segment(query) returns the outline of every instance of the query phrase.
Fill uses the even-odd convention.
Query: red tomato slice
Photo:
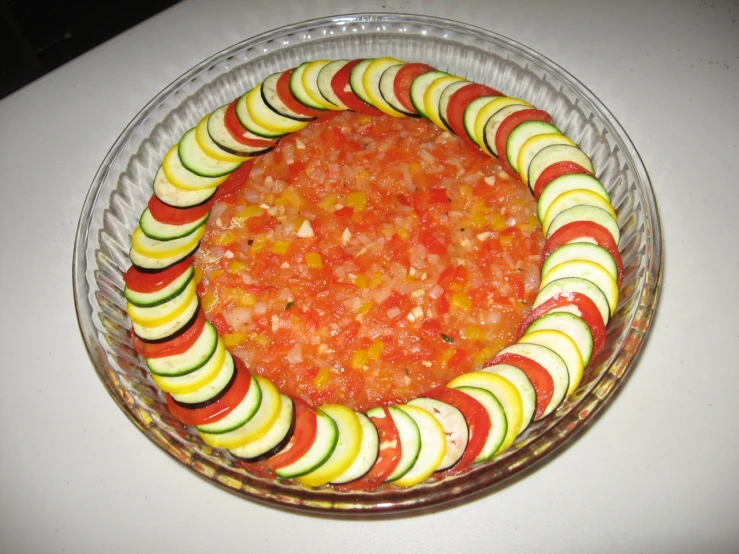
[[[168,411],[185,425],[196,426],[218,421],[229,414],[245,397],[251,385],[251,375],[242,361],[234,355],[234,375],[224,391],[215,399],[203,406],[195,408],[188,408],[178,403],[168,394],[166,394]]]
[[[502,93],[485,85],[475,83],[471,83],[456,91],[451,97],[447,107],[446,120],[451,130],[465,142],[469,146],[479,149],[479,146],[472,141],[468,136],[464,126],[464,112],[471,101],[484,96],[502,96]]]
[[[582,237],[589,237],[596,241],[599,246],[607,250],[616,263],[617,267],[618,278],[617,283],[620,289],[623,279],[624,268],[622,258],[614,239],[610,232],[603,226],[591,221],[574,221],[563,226],[552,234],[546,241],[541,254],[542,265],[551,253],[563,245]]]
[[[519,337],[523,335],[528,327],[535,320],[558,308],[569,306],[575,306],[580,313],[580,316],[590,329],[593,337],[593,352],[591,356],[591,365],[603,347],[606,339],[606,328],[600,312],[592,300],[584,294],[576,292],[561,292],[546,301],[530,312],[519,328]]]
[[[446,387],[439,387],[424,394],[424,396],[446,402],[458,408],[463,415],[467,423],[469,431],[468,443],[464,453],[458,462],[442,474],[446,475],[459,474],[468,468],[475,460],[483,449],[491,428],[491,422],[488,414],[484,407],[475,399],[461,391]]]
[[[422,63],[408,63],[401,68],[396,75],[394,82],[394,93],[399,103],[406,109],[408,113],[416,114],[417,112],[411,101],[410,88],[413,80],[418,76],[436,70],[432,66]]]
[[[158,291],[172,283],[176,279],[182,275],[194,263],[191,256],[160,271],[143,271],[135,266],[131,266],[122,277],[129,289],[142,293],[150,293]]]
[[[382,408],[385,414],[384,418],[369,417],[378,431],[380,448],[377,460],[370,470],[365,476],[346,484],[333,487],[340,491],[373,490],[382,484],[394,471],[401,459],[401,445],[397,428],[387,408]]]
[[[554,383],[551,374],[542,366],[537,362],[525,356],[511,353],[503,353],[498,355],[485,365],[487,366],[498,364],[507,364],[516,367],[526,374],[532,384],[536,393],[536,409],[534,417],[535,421],[541,419],[547,407],[551,401],[554,391]]]
[[[214,196],[214,202],[241,189],[249,176],[253,165],[252,159],[251,159],[244,162],[240,167],[230,174],[228,178],[219,186]]]
[[[368,104],[362,100],[352,91],[349,83],[351,70],[363,60],[361,59],[355,59],[344,65],[333,77],[331,83],[331,87],[338,98],[350,109],[359,113],[367,115],[383,115],[382,111]]]
[[[206,215],[209,211],[212,204],[212,200],[199,205],[186,208],[173,207],[161,201],[156,195],[152,195],[148,203],[148,206],[151,214],[158,222],[171,225],[181,225],[197,221]]]
[[[132,341],[134,349],[141,355],[146,358],[158,358],[183,353],[193,345],[203,331],[206,320],[205,312],[200,308],[192,324],[186,327],[184,331],[162,342],[155,342],[143,340],[132,332]]]
[[[543,170],[533,185],[533,194],[537,200],[546,186],[553,180],[558,177],[569,174],[584,174],[594,176],[592,173],[578,164],[568,161],[561,161],[552,164]]]
[[[224,115],[224,122],[227,129],[235,140],[247,146],[260,147],[268,148],[277,144],[277,140],[248,138],[243,135],[248,131],[241,123],[236,114],[236,106],[238,102],[238,97],[228,107]]]
[[[296,461],[307,452],[314,443],[317,433],[317,418],[315,410],[304,401],[298,398],[293,399],[295,407],[295,422],[293,434],[285,448],[279,453],[264,462],[266,466],[273,470],[275,470],[286,467]]]
[[[276,84],[276,92],[281,101],[291,110],[303,116],[310,117],[316,117],[322,113],[321,110],[317,110],[304,105],[295,98],[290,88],[290,78],[295,68],[291,68],[283,72]]]
[[[513,113],[503,120],[496,133],[495,139],[495,143],[499,159],[505,171],[516,178],[519,174],[513,170],[508,161],[506,151],[507,141],[510,134],[517,126],[526,121],[542,121],[548,123],[552,123],[552,116],[543,110],[527,109]]]

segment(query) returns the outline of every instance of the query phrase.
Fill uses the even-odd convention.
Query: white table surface
[[[739,200],[739,4],[727,0],[679,1],[628,0],[624,2],[479,0],[472,2],[395,0],[329,2],[202,0],[183,3],[129,31],[0,102],[0,234],[5,244],[0,273],[0,336],[5,354],[0,376],[0,552],[128,552],[354,552],[568,552],[739,552],[739,379],[737,315],[739,311],[739,221],[735,208]],[[82,204],[96,169],[122,129],[149,99],[197,62],[238,41],[285,24],[319,16],[360,11],[389,11],[438,15],[478,25],[520,41],[559,63],[586,84],[614,113],[634,141],[650,173],[661,211],[666,253],[661,303],[649,340],[636,369],[603,415],[568,448],[522,480],[481,499],[422,515],[366,521],[311,517],[269,508],[231,495],[194,476],[147,440],[116,407],[95,375],[78,331],[72,295],[71,270],[74,233]]]

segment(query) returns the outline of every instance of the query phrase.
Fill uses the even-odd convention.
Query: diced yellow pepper
[[[462,199],[466,199],[472,194],[473,190],[473,189],[471,185],[459,185],[458,190]]]
[[[319,392],[323,390],[328,384],[330,375],[328,368],[324,367],[318,370],[318,372],[316,376],[313,381],[315,387]]]
[[[213,241],[215,245],[225,246],[230,244],[234,242],[236,238],[235,234],[231,231],[225,231],[225,232],[218,234],[213,237]]]
[[[496,212],[489,216],[490,228],[494,231],[500,231],[506,228],[505,220],[502,214]]]
[[[466,293],[462,292],[456,292],[451,299],[451,305],[460,309],[461,310],[466,312],[470,310],[472,306],[472,302],[470,298]]]
[[[356,211],[362,211],[366,209],[367,205],[367,198],[365,192],[361,191],[356,191],[347,194],[346,199],[346,205],[352,208]]]
[[[193,277],[196,284],[196,285],[201,283],[202,281],[203,275],[203,271],[199,267],[195,267],[194,270],[194,277]]]
[[[451,348],[443,351],[441,355],[440,363],[441,369],[446,369],[448,364],[451,359],[456,353],[456,348]]]
[[[264,348],[271,344],[271,338],[267,336],[262,334],[252,333],[250,339],[255,342],[260,346]]]
[[[320,269],[323,267],[322,258],[320,254],[312,252],[305,253],[305,260],[308,267],[312,269]]]
[[[494,357],[496,353],[496,350],[488,346],[479,351],[473,355],[473,359],[476,365],[481,365]]]
[[[338,202],[338,198],[336,194],[329,194],[320,200],[317,204],[317,206],[324,210],[329,210],[333,208]]]
[[[382,282],[384,278],[383,274],[379,272],[378,272],[373,273],[373,274],[369,284],[374,287],[374,286],[378,286]]]
[[[259,216],[264,214],[265,210],[261,207],[257,205],[249,205],[236,214],[233,218],[233,223],[239,226],[243,226],[249,218]]]
[[[369,355],[367,350],[356,350],[352,355],[350,363],[351,367],[355,369],[360,369],[365,366],[366,366],[369,360]]]
[[[295,207],[301,207],[304,201],[302,197],[295,187],[289,186],[284,189],[282,193],[282,197],[287,201],[287,203]]]
[[[465,330],[464,334],[464,338],[471,340],[481,340],[484,336],[483,332],[480,328],[476,327],[470,327]]]
[[[397,231],[397,235],[401,240],[406,241],[409,239],[410,235],[409,231],[403,227],[400,227]]]
[[[260,235],[253,239],[251,247],[251,252],[258,252],[264,249],[266,245],[266,238],[264,235]]]
[[[271,252],[277,254],[282,255],[286,254],[290,245],[289,241],[283,240],[278,240],[272,245]]]
[[[507,249],[511,247],[513,242],[513,237],[511,236],[501,236],[499,240],[502,247]]]
[[[354,279],[354,285],[360,289],[366,289],[368,286],[368,280],[366,276],[367,275],[361,274]]]
[[[241,344],[247,340],[247,334],[239,332],[235,332],[233,333],[227,333],[223,335],[224,344],[228,348],[237,346]]]
[[[368,358],[371,360],[377,360],[379,359],[384,347],[384,342],[380,339],[373,341],[368,350]]]
[[[238,302],[242,306],[246,307],[250,307],[254,306],[256,302],[256,298],[253,294],[238,288],[230,288],[228,291],[229,296]]]
[[[371,310],[374,305],[374,301],[368,300],[361,304],[357,311],[357,314],[360,315],[365,314]]]
[[[246,266],[247,265],[238,260],[232,260],[229,264],[227,269],[229,273],[233,274],[241,272]]]
[[[204,310],[208,311],[214,306],[218,299],[211,291],[207,291],[201,298],[201,304]]]

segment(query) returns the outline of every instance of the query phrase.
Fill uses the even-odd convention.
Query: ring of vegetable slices
[[[587,155],[555,126],[550,115],[525,101],[422,64],[386,57],[356,60],[315,60],[271,76],[232,102],[207,115],[166,154],[154,180],[154,192],[132,235],[131,266],[124,276],[128,315],[132,321],[134,349],[142,355],[172,414],[184,424],[196,428],[205,443],[226,450],[246,464],[260,462],[260,471],[310,487],[331,486],[338,490],[371,490],[384,484],[411,488],[436,474],[456,474],[505,452],[532,422],[549,416],[577,389],[585,371],[604,346],[606,325],[616,309],[623,273],[616,212]],[[231,177],[237,181],[243,162],[274,147],[279,138],[304,127],[324,111],[349,109],[365,114],[424,117],[500,160],[504,169],[527,184],[535,197],[545,237],[540,290],[516,342],[478,369],[405,404],[373,408],[363,414],[341,405],[312,406],[280,393],[269,380],[251,374],[239,359],[231,355],[200,306],[191,254],[199,247],[216,189]]]

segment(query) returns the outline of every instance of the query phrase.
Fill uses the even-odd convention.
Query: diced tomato
[[[224,335],[231,332],[230,326],[223,315],[224,314],[219,313],[214,317],[210,321],[217,331],[220,336]]]
[[[148,270],[144,270],[132,265],[124,274],[123,279],[128,288],[137,292],[144,293],[150,293],[158,291],[162,289],[170,284],[188,270],[193,265],[193,260],[191,256],[162,270],[154,271]]]
[[[622,258],[612,234],[603,226],[591,221],[575,221],[564,225],[553,233],[546,241],[541,254],[542,265],[546,260],[555,250],[564,245],[581,238],[586,237],[593,239],[601,247],[607,250],[616,263],[618,276],[617,283],[620,288],[623,280],[624,267]]]
[[[450,359],[447,364],[450,370],[457,372],[461,369],[468,367],[471,361],[471,355],[465,350],[461,348],[457,348],[455,353]]]
[[[360,59],[351,60],[337,72],[332,79],[331,84],[331,88],[338,98],[350,109],[359,113],[367,115],[382,115],[383,112],[360,99],[351,89],[349,85],[351,70],[363,60]]]
[[[206,405],[195,408],[185,406],[177,402],[167,393],[167,407],[172,414],[185,425],[197,426],[217,421],[227,416],[245,397],[250,387],[251,381],[251,375],[246,367],[240,359],[234,356],[234,375],[224,391],[214,400]]]
[[[157,358],[174,355],[181,354],[190,348],[197,340],[203,331],[206,320],[205,313],[201,308],[191,324],[175,336],[163,341],[149,341],[139,338],[134,332],[132,335],[132,341],[134,349],[142,356],[146,358]]]
[[[204,217],[208,212],[212,204],[211,200],[199,205],[187,208],[181,208],[170,206],[161,201],[156,195],[152,195],[148,203],[149,210],[154,219],[161,223],[172,225],[181,225],[197,221]]]
[[[535,183],[529,185],[533,187],[534,198],[538,199],[546,186],[555,179],[561,176],[569,174],[584,174],[593,176],[592,173],[578,164],[568,161],[556,162],[544,169],[537,179]]]
[[[310,117],[316,117],[321,114],[321,110],[317,110],[304,105],[296,99],[292,93],[290,86],[290,78],[295,68],[291,68],[283,72],[276,83],[276,92],[281,101],[290,109],[294,112],[303,116]]]
[[[443,386],[424,393],[424,396],[450,404],[460,410],[466,420],[469,432],[467,447],[459,461],[445,472],[446,475],[454,475],[463,472],[473,463],[484,447],[491,428],[491,422],[487,410],[475,399],[461,391]]]
[[[593,337],[593,352],[591,356],[591,365],[605,344],[606,336],[606,328],[601,314],[594,302],[586,295],[576,292],[563,292],[555,295],[531,311],[524,320],[519,329],[519,336],[523,336],[527,328],[537,319],[551,312],[556,309],[568,306],[574,306],[580,312],[580,316],[590,329]]]
[[[267,139],[261,139],[248,138],[244,136],[248,131],[241,123],[236,113],[236,106],[239,100],[237,97],[228,107],[224,115],[224,124],[234,140],[246,146],[269,148],[277,144],[277,140]]]
[[[315,410],[302,400],[298,398],[293,398],[295,408],[294,425],[294,430],[291,439],[283,450],[263,463],[270,469],[275,470],[288,466],[297,460],[308,451],[315,441],[317,433],[317,418]]]
[[[499,159],[505,171],[516,178],[519,174],[512,169],[507,158],[507,143],[510,133],[520,124],[527,121],[542,121],[548,123],[552,123],[552,116],[543,110],[529,109],[514,112],[514,113],[505,118],[498,128],[495,138],[495,144]]]
[[[446,189],[442,188],[430,188],[428,192],[428,200],[430,204],[448,204],[450,201]]]
[[[423,231],[419,233],[419,242],[425,246],[429,253],[432,254],[443,255],[447,253],[447,247],[445,243],[441,240],[429,232]]]
[[[551,374],[542,366],[537,362],[527,357],[509,352],[505,352],[494,357],[490,362],[485,365],[487,367],[498,364],[507,364],[516,367],[526,374],[534,389],[536,394],[536,407],[534,420],[538,420],[542,417],[554,394],[554,383]]]
[[[352,217],[354,213],[354,208],[346,206],[336,210],[333,214],[334,216],[341,219],[347,219]]]
[[[438,284],[444,288],[448,288],[453,284],[462,285],[468,280],[468,271],[462,264],[457,266],[449,266],[440,274]]]
[[[273,230],[277,224],[277,220],[273,217],[266,213],[262,215],[249,218],[246,222],[246,227],[250,232],[255,234],[264,232],[268,230]]]
[[[396,75],[394,82],[394,92],[398,101],[406,110],[409,113],[415,114],[417,112],[412,103],[410,93],[410,88],[412,83],[415,78],[423,74],[436,70],[432,66],[422,63],[408,63],[401,68]]]
[[[434,319],[426,319],[422,324],[421,329],[423,333],[427,336],[432,339],[439,339],[442,334],[442,330],[441,325],[439,321]]]
[[[471,101],[484,96],[502,96],[502,93],[485,85],[475,83],[471,83],[456,91],[451,97],[447,106],[446,120],[451,130],[458,136],[470,147],[479,149],[479,146],[472,141],[468,136],[464,124],[464,112]]]
[[[368,473],[362,477],[347,484],[335,486],[336,489],[341,491],[374,490],[383,483],[393,472],[400,461],[402,453],[398,430],[390,414],[387,407],[383,408],[385,417],[381,418],[369,416],[378,431],[380,448],[377,459]]]

